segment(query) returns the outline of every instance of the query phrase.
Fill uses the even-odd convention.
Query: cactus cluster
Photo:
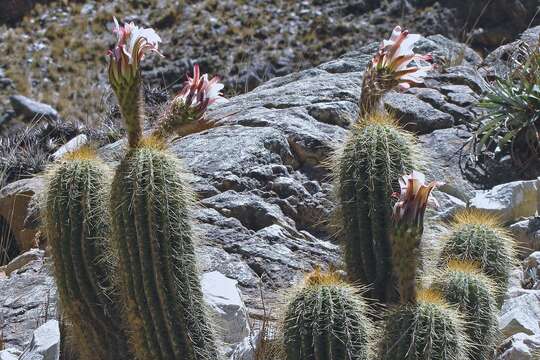
[[[440,256],[439,269],[422,279],[418,279],[418,270],[422,265],[421,243],[424,213],[432,190],[438,183],[424,184],[424,176],[414,170],[419,168],[418,154],[413,136],[396,126],[380,105],[383,94],[393,87],[408,88],[416,79],[407,75],[414,73],[418,75],[428,69],[418,67],[408,68],[407,64],[412,60],[427,60],[430,56],[416,56],[411,49],[416,37],[397,27],[389,41],[384,41],[364,75],[360,105],[360,119],[353,127],[344,145],[333,161],[333,168],[338,205],[336,215],[343,244],[345,263],[349,279],[371,287],[370,297],[390,305],[385,314],[376,358],[381,360],[406,359],[484,360],[492,358],[497,331],[497,297],[506,285],[514,256],[512,242],[507,234],[488,216],[469,211],[458,214]],[[285,324],[303,318],[295,312],[302,303],[302,312],[323,313],[333,308],[323,309],[320,302],[305,301],[307,293],[315,289],[306,285],[298,297],[290,301]],[[306,337],[305,328],[285,327],[285,345],[289,351],[311,343],[310,351],[315,351],[322,343]],[[401,188],[397,202],[390,197]],[[298,359],[288,353],[287,360]],[[417,290],[421,281],[427,285]],[[319,293],[317,299],[325,299]],[[296,339],[304,339],[303,345]],[[412,171],[411,175],[399,177]],[[493,280],[500,284],[496,288]]]
[[[144,136],[142,130],[144,118],[141,95],[141,78],[139,63],[148,51],[157,52],[159,37],[152,29],[140,29],[132,23],[121,26],[115,21],[118,44],[110,51],[109,80],[118,99],[128,136],[128,150],[116,171],[111,185],[110,172],[93,151],[85,148],[67,155],[52,169],[47,191],[46,212],[46,228],[53,259],[61,303],[62,318],[74,349],[81,360],[94,359],[216,360],[220,357],[211,322],[206,312],[197,270],[194,248],[194,235],[191,229],[189,209],[192,201],[192,194],[184,178],[184,172],[177,158],[167,152],[165,144],[168,134],[156,130],[156,136]],[[203,121],[207,106],[216,100],[222,85],[215,79],[208,81],[206,74],[201,77],[197,74],[186,86],[191,86],[190,98],[182,98],[184,111],[190,115],[197,113],[197,118],[188,117],[187,121],[168,119],[174,124],[188,125],[192,122]]]
[[[424,214],[437,182],[425,183],[424,175],[418,172],[419,158],[414,136],[400,128],[390,116],[380,111],[378,104],[383,93],[397,86],[408,88],[426,68],[406,66],[413,60],[427,60],[429,56],[416,56],[411,48],[418,37],[396,27],[390,40],[384,41],[365,75],[361,102],[361,116],[334,162],[339,223],[349,280],[367,286],[369,297],[389,305],[381,321],[382,332],[375,331],[374,315],[356,286],[347,283],[340,272],[314,270],[292,295],[283,314],[279,353],[283,360],[458,360],[486,360],[491,358],[496,334],[497,294],[506,287],[514,256],[512,240],[493,218],[469,210],[458,214],[442,250],[438,270],[429,277],[430,286],[419,287],[419,274]],[[220,357],[213,327],[206,311],[197,271],[190,214],[193,197],[178,159],[166,151],[166,139],[172,132],[181,136],[217,125],[205,116],[208,105],[221,100],[219,79],[200,76],[198,67],[164,113],[156,130],[145,137],[142,130],[141,79],[139,63],[148,51],[157,52],[159,37],[152,29],[141,29],[132,24],[121,26],[116,22],[118,43],[110,53],[109,79],[120,105],[128,136],[128,148],[110,183],[109,169],[87,147],[67,155],[51,171],[46,203],[46,229],[53,257],[65,331],[70,332],[74,349],[82,360],[95,359],[214,360]]]

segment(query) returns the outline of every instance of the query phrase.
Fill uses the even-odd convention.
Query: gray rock
[[[440,191],[445,192],[467,203],[475,194],[474,186],[462,176],[459,164],[460,158],[461,150],[466,141],[470,138],[471,134],[467,131],[456,128],[437,130],[430,134],[424,135],[419,137],[419,142],[421,147],[424,151],[424,158],[426,162],[427,173],[431,179],[443,181],[444,185],[439,187]]]
[[[15,258],[8,263],[5,267],[5,275],[10,276],[12,272],[22,268],[28,264],[34,261],[38,261],[42,259],[44,255],[44,251],[39,249],[32,249]]]
[[[56,287],[48,265],[41,258],[32,261],[15,271],[8,277],[4,278],[0,275],[0,315],[2,319],[2,332],[4,340],[4,346],[22,350],[31,338],[33,330],[41,324],[56,317]]]
[[[56,150],[52,156],[55,160],[60,158],[68,153],[75,151],[86,145],[88,141],[88,137],[84,134],[80,134],[70,140],[65,144],[61,146],[58,150]]]
[[[540,349],[540,335],[530,335],[523,333],[517,333],[510,338],[504,341],[504,342],[499,348],[499,355],[497,356],[497,360],[537,360]]]
[[[58,321],[54,320],[49,320],[34,331],[31,342],[23,352],[19,358],[19,360],[59,360],[60,338],[60,334]]]
[[[42,118],[48,121],[53,121],[58,119],[58,112],[54,108],[49,105],[33,100],[21,95],[15,95],[10,97],[10,101],[14,110],[16,114],[22,116],[25,120],[29,121],[33,121],[42,119]]]
[[[536,251],[530,255],[524,260],[523,265],[523,275],[522,286],[527,289],[540,290],[540,251]]]
[[[387,110],[396,114],[401,124],[407,129],[421,134],[430,133],[438,129],[450,128],[454,123],[453,117],[436,109],[428,103],[421,100],[415,96],[407,94],[402,94],[395,92],[389,92],[384,98],[384,103]]]
[[[33,196],[41,194],[43,189],[44,183],[42,178],[38,177],[27,179],[23,179],[9,184],[0,190],[0,217],[9,225],[9,229],[16,241],[19,252],[24,252],[29,249],[35,247],[36,243],[36,236],[38,229],[26,223],[25,220],[30,213],[29,209],[29,205]]]
[[[517,222],[509,226],[510,232],[511,230],[518,244],[519,251],[522,256],[526,256],[532,251],[540,251],[540,217],[536,216],[538,217],[533,217],[523,220]]]
[[[540,335],[540,290],[511,289],[507,294],[501,309],[499,320],[499,329],[507,338],[520,332],[530,335]]]
[[[250,332],[250,326],[248,320],[248,314],[237,285],[237,281],[229,278],[217,271],[202,274],[201,284],[203,291],[205,301],[211,310],[213,319],[216,321],[222,339],[225,344],[239,344]]]
[[[13,348],[7,348],[9,349],[1,350],[0,353],[0,360],[17,360],[19,357],[21,353],[21,352]]]
[[[509,222],[514,221],[522,217],[534,216],[539,206],[540,186],[540,179],[528,181],[517,181],[504,184],[498,185],[487,191],[480,191],[471,201],[471,207],[483,210],[491,213],[497,216],[504,222]]]

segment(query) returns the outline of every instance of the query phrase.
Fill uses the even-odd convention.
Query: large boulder
[[[528,181],[519,181],[498,185],[487,191],[480,191],[471,201],[471,207],[479,209],[496,215],[501,221],[506,222],[514,221],[522,217],[527,217],[535,215],[540,206],[540,179]]]
[[[60,352],[60,335],[59,324],[57,320],[49,320],[37,328],[33,333],[32,339],[30,343],[20,356],[18,360],[59,360]]]
[[[10,97],[11,103],[16,115],[20,115],[27,121],[38,121],[42,119],[49,121],[53,121],[58,119],[58,112],[52,106],[33,100],[22,95],[14,95]]]
[[[14,240],[12,256],[24,252],[32,247],[36,246],[36,236],[38,232],[38,228],[36,224],[28,219],[31,214],[32,202],[37,201],[34,195],[41,194],[43,187],[43,180],[39,176],[33,178],[20,180],[12,183],[0,189],[0,229]]]

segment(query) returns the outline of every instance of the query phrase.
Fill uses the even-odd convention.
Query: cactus
[[[284,346],[287,360],[362,360],[373,359],[370,347],[372,325],[366,314],[366,306],[355,288],[345,283],[334,273],[322,273],[317,270],[307,276],[304,286],[295,293],[287,308],[283,324]]]
[[[507,231],[501,227],[497,219],[490,215],[477,210],[473,210],[469,209],[456,214],[452,225],[450,234],[445,240],[441,254],[440,265],[443,266],[453,259],[473,262],[477,263],[484,273],[494,280],[497,287],[501,294],[505,292],[511,271],[515,263],[514,241]]]
[[[390,116],[379,114],[370,116],[354,126],[341,152],[334,162],[334,172],[336,195],[339,202],[339,211],[336,218],[342,233],[346,269],[351,280],[372,286],[369,296],[383,302],[396,300],[395,283],[392,277],[391,246],[390,234],[392,223],[391,217],[393,201],[390,195],[399,189],[398,178],[402,173],[410,171],[415,167],[417,150],[412,135],[398,127]]]
[[[447,304],[443,299],[441,294],[435,290],[419,290],[417,304],[402,304],[390,309],[386,317],[383,335],[380,344],[378,360],[461,360],[465,359],[469,345],[464,330],[464,323],[458,311]]]
[[[113,223],[113,245],[118,256],[119,286],[133,346],[137,359],[215,360],[218,356],[214,335],[206,314],[196,266],[193,239],[188,210],[192,196],[182,176],[182,170],[178,160],[164,150],[159,140],[150,138],[142,141],[137,148],[130,149],[118,167],[112,184],[111,199]]]
[[[107,273],[106,256],[106,242],[109,235],[108,212],[108,168],[99,161],[92,150],[84,148],[68,155],[52,170],[47,189],[46,212],[46,231],[54,263],[55,275],[63,315],[70,323],[72,341],[81,359],[128,359],[127,343],[121,328],[119,312],[110,295],[111,282]]]
[[[498,311],[495,296],[494,298],[495,288],[490,279],[482,273],[480,269],[473,263],[452,260],[447,268],[437,274],[431,287],[440,291],[448,303],[458,306],[459,311],[464,315],[465,327],[470,342],[476,345],[469,353],[469,360],[489,360],[493,358],[498,325]]]

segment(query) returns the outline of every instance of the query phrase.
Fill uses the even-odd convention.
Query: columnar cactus
[[[106,256],[109,233],[108,212],[108,169],[96,156],[92,150],[84,148],[66,156],[52,170],[47,189],[46,214],[46,230],[54,264],[54,271],[61,304],[62,317],[69,321],[70,336],[75,349],[83,360],[92,359],[129,359],[129,354],[126,339],[122,330],[118,306],[113,300]]]
[[[446,303],[441,294],[433,290],[420,290],[415,304],[405,304],[392,308],[387,315],[380,345],[378,359],[383,360],[416,360],[420,359],[431,360],[462,360],[466,358],[469,345],[464,331],[465,325],[458,311]]]
[[[452,260],[445,269],[435,276],[432,287],[440,291],[448,303],[458,306],[458,310],[464,315],[465,327],[469,340],[475,347],[471,349],[468,359],[473,360],[488,360],[493,359],[493,355],[498,327],[498,311],[495,296],[495,287],[491,280],[473,263]]]
[[[132,81],[140,81],[138,62],[146,51],[155,50],[157,35],[149,29],[141,30],[129,24],[116,30],[127,38],[120,38],[116,48],[111,53],[111,69],[119,67],[122,71],[110,71],[110,81],[113,87],[127,87],[127,91],[115,89],[128,132],[132,132],[127,153],[117,168],[111,188],[112,242],[118,262],[117,278],[119,291],[124,307],[123,311],[135,357],[140,360],[214,360],[219,358],[213,331],[206,313],[194,252],[194,237],[189,218],[189,212],[192,196],[183,176],[184,172],[178,160],[166,151],[164,144],[166,134],[160,133],[144,138],[137,129],[141,127],[142,120],[141,113],[124,107],[138,106],[136,102],[121,97],[138,95],[129,90]],[[143,44],[131,48],[130,63],[126,59],[125,44]],[[185,119],[180,119],[179,124],[186,123]],[[208,93],[201,98],[207,101]]]
[[[206,312],[198,276],[194,251],[194,237],[189,220],[190,192],[182,175],[183,171],[177,159],[163,150],[158,141],[145,139],[136,148],[130,149],[118,167],[112,185],[111,198],[113,225],[113,242],[118,255],[118,271],[120,290],[137,359],[213,360],[218,357],[213,333]]]
[[[367,307],[355,288],[345,283],[334,273],[323,273],[317,270],[306,277],[305,284],[294,295],[287,308],[283,324],[284,346],[287,360],[365,360],[372,359],[370,344],[372,337],[372,326],[366,314]]]
[[[393,279],[391,240],[390,233],[392,226],[392,207],[394,202],[389,195],[399,190],[398,177],[403,173],[412,171],[416,167],[417,149],[412,135],[395,124],[391,117],[381,114],[373,114],[353,127],[342,151],[335,161],[334,173],[336,194],[339,201],[339,210],[336,219],[341,230],[346,268],[350,279],[373,287],[368,296],[383,302],[394,302],[397,297],[395,281]]]
[[[503,294],[506,289],[511,271],[515,263],[515,258],[514,241],[507,231],[501,227],[497,219],[490,215],[477,210],[464,210],[456,215],[450,229],[450,234],[445,240],[441,255],[440,265],[445,266],[451,259],[476,262],[484,273],[494,280],[499,291]]]
[[[434,290],[428,289],[417,291],[417,282],[418,252],[423,229],[423,220],[426,207],[430,199],[430,195],[437,183],[424,184],[424,176],[420,173],[414,172],[410,175],[404,176],[400,179],[401,191],[398,202],[394,205],[393,214],[394,228],[392,232],[392,258],[399,281],[400,305],[391,308],[385,320],[384,334],[380,343],[379,358],[385,360],[410,360],[414,359],[445,360],[462,360],[467,353],[467,342],[464,333],[464,324],[457,310],[447,305],[440,293]]]
[[[405,88],[413,82],[420,82],[422,77],[429,67],[408,67],[411,61],[429,60],[430,56],[422,56],[412,53],[413,44],[418,40],[419,35],[412,35],[398,26],[394,30],[390,39],[382,42],[379,50],[370,63],[364,77],[360,102],[360,115],[335,162],[334,174],[339,204],[337,217],[342,231],[346,266],[351,280],[361,282],[372,287],[371,297],[383,302],[394,302],[396,297],[395,285],[392,279],[391,247],[390,240],[392,199],[388,196],[399,189],[397,179],[401,174],[410,172],[418,166],[415,160],[416,151],[413,136],[398,127],[390,115],[384,113],[381,104],[382,95],[396,87]]]

